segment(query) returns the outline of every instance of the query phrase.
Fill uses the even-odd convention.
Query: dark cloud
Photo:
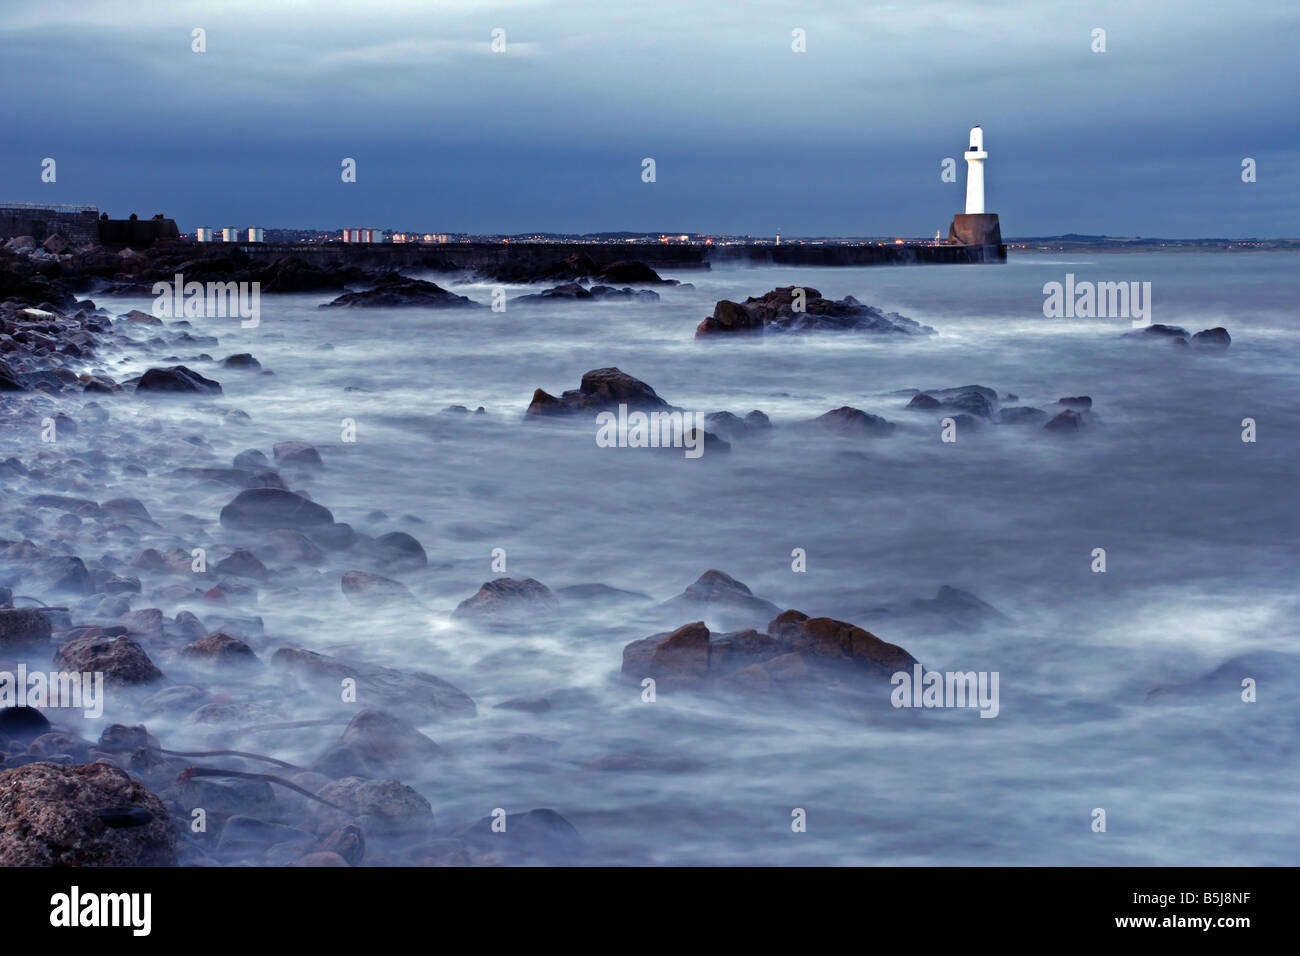
[[[1009,234],[1300,235],[1300,134],[1294,121],[1300,13],[1287,3],[1043,4],[934,2],[883,6],[830,3],[702,5],[683,0],[632,6],[606,3],[426,3],[195,4],[136,1],[32,5],[0,26],[7,79],[3,110],[7,141],[0,165],[8,199],[94,202],[115,213],[167,211],[183,224],[339,225],[347,223],[444,231],[647,229],[837,235],[931,235],[962,203],[962,185],[939,181],[943,157],[960,158],[968,126],[980,122],[987,134],[989,202]],[[337,172],[344,156],[358,159],[359,181],[344,186]],[[39,163],[47,155],[59,161],[57,184],[40,184]],[[1258,183],[1240,182],[1241,159],[1258,161]],[[207,29],[207,54],[190,52],[192,28]],[[1107,30],[1107,53],[1089,51],[1094,26]],[[658,182],[640,182],[641,159],[656,159]],[[490,52],[491,30],[506,29],[507,53]],[[807,31],[807,53],[789,49],[795,27]]]

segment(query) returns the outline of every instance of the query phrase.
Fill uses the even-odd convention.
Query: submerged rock
[[[560,604],[548,587],[531,578],[520,580],[509,578],[499,578],[484,583],[476,594],[460,603],[453,612],[453,617],[473,619],[497,620],[507,618],[529,616],[554,611]]]
[[[220,523],[229,527],[243,529],[316,529],[333,524],[333,515],[329,510],[295,493],[275,488],[251,488],[241,492],[220,511]]]
[[[812,420],[812,424],[836,434],[851,437],[884,437],[893,433],[897,425],[883,418],[849,406],[844,406],[828,412]]]
[[[335,778],[353,776],[367,778],[381,777],[422,767],[426,763],[441,756],[441,748],[432,740],[402,718],[379,710],[363,710],[352,719],[340,738],[313,766],[314,770]]]
[[[385,707],[411,719],[423,721],[475,716],[476,706],[470,697],[452,684],[433,675],[416,671],[408,672],[371,664],[351,662],[298,648],[280,648],[272,657],[272,664],[300,677],[308,684],[319,687],[324,700],[338,701],[340,681],[350,678],[365,686],[370,699],[385,701]]]
[[[755,596],[745,584],[718,570],[708,570],[679,595],[661,604],[658,610],[679,620],[686,615],[704,615],[709,619],[722,624],[745,626],[768,621],[780,611],[779,607],[771,602]]]

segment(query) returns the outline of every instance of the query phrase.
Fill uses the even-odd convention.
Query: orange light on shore
[[[898,245],[902,245],[904,242],[904,240],[900,238],[895,240],[895,244]]]

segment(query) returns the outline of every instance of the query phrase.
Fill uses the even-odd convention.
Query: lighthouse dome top
[[[981,127],[977,125],[970,130],[970,150],[983,151],[983,132]]]

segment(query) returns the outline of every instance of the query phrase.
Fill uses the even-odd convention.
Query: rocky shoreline
[[[582,862],[585,840],[559,812],[546,806],[512,813],[508,839],[498,839],[492,817],[445,819],[416,785],[446,753],[423,729],[476,718],[482,703],[436,674],[281,642],[258,615],[260,597],[327,584],[363,615],[427,609],[401,576],[430,566],[423,544],[411,533],[343,523],[310,493],[311,476],[336,465],[329,454],[288,434],[268,448],[246,447],[231,457],[202,435],[209,426],[235,442],[248,413],[227,403],[219,377],[274,374],[246,351],[217,360],[221,340],[188,321],[133,311],[113,317],[83,294],[147,294],[153,281],[173,277],[263,282],[263,291],[336,294],[329,307],[486,307],[422,279],[313,268],[290,258],[271,264],[240,263],[236,250],[186,259],[164,244],[146,256],[68,249],[55,240],[40,247],[11,241],[0,260],[0,429],[8,448],[0,467],[9,513],[0,532],[0,672],[102,674],[106,728],[33,705],[0,708],[0,865],[455,865]],[[554,590],[534,579],[494,578],[447,615],[481,631],[531,629],[602,602],[664,621],[670,629],[630,642],[622,650],[622,676],[691,692],[839,694],[877,703],[890,673],[919,663],[908,651],[852,623],[781,608],[715,569],[665,603],[599,582]],[[705,450],[738,452],[795,436],[848,444],[934,435],[949,419],[964,436],[988,427],[1031,426],[1057,435],[1101,425],[1090,396],[1067,396],[1043,407],[982,384],[909,389],[880,399],[882,415],[846,405],[804,421],[775,421],[761,410],[706,414]],[[847,298],[833,303],[811,288],[797,310],[793,286],[741,303],[721,302],[695,334],[832,331],[924,336],[934,330]],[[516,426],[616,409],[675,410],[650,385],[609,366],[586,372],[577,388],[553,395],[538,387]],[[658,298],[632,285],[669,286],[644,264],[566,261],[528,281],[562,281],[555,289],[525,299]],[[995,620],[1001,613],[967,593],[946,587],[911,610],[969,621]],[[155,483],[224,496],[220,510],[165,517],[152,506]],[[1230,340],[1222,328],[1196,335],[1162,326],[1141,336],[1223,351]],[[294,761],[268,741],[265,752],[248,751],[241,742],[274,728],[292,735]],[[114,370],[128,355],[167,355],[138,377],[120,378]],[[151,403],[180,403],[188,412],[179,429],[150,419]],[[535,715],[551,709],[548,697],[525,696],[493,705]],[[384,708],[362,707],[346,698],[359,685]],[[203,748],[170,747],[171,735],[208,741]],[[71,452],[56,439],[83,438]],[[100,441],[122,422],[140,423]],[[148,723],[114,720],[129,711]]]

